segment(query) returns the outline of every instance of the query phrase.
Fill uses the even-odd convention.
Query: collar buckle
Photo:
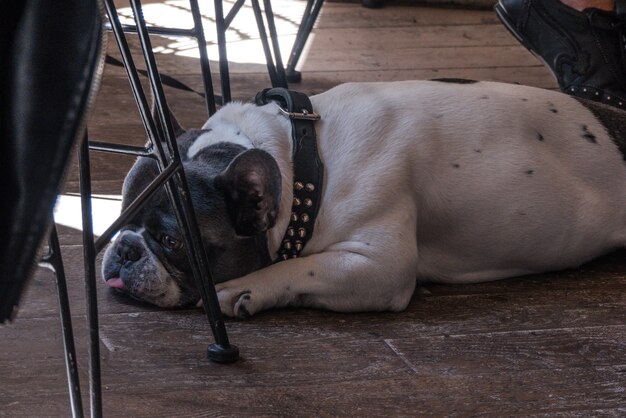
[[[310,112],[306,109],[302,109],[301,112],[289,112],[278,105],[279,110],[281,114],[289,119],[316,121],[321,119],[320,115],[314,112]]]

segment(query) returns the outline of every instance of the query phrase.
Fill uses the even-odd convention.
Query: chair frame
[[[182,36],[196,38],[198,45],[207,112],[209,116],[215,113],[218,105],[231,101],[231,93],[225,33],[246,0],[237,0],[225,17],[221,0],[214,0],[216,16],[222,100],[215,95],[198,0],[189,0],[194,25],[192,29],[148,27],[143,16],[141,0],[130,0],[135,25],[121,25],[113,0],[103,0],[109,20],[108,27],[114,34],[148,140],[147,147],[141,147],[90,140],[86,134],[79,151],[79,171],[83,232],[83,243],[87,314],[89,329],[89,374],[90,416],[102,418],[102,394],[95,258],[104,248],[118,230],[132,218],[159,188],[164,187],[173,207],[188,253],[193,275],[202,298],[203,306],[215,340],[206,350],[209,360],[222,363],[233,363],[239,358],[239,349],[230,343],[221,313],[206,253],[202,242],[169,114],[167,103],[150,40],[150,35]],[[91,189],[90,150],[95,151],[145,157],[155,159],[159,168],[159,174],[98,239],[94,240],[91,206]],[[280,53],[270,0],[263,0],[269,36],[266,31],[264,19],[259,0],[251,0],[267,64],[268,72],[273,87],[287,87],[287,76],[301,78],[295,67],[324,0],[309,0],[287,67],[285,72]],[[72,417],[84,416],[66,280],[56,228],[54,222],[49,238],[49,251],[41,263],[55,271],[62,324],[65,360]],[[140,43],[159,120],[164,129],[162,136],[151,113],[139,76],[126,39],[126,33],[137,33]]]

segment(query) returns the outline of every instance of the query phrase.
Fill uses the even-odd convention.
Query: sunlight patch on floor
[[[91,198],[94,235],[100,236],[116,219],[119,215],[121,210],[121,195],[96,195]],[[80,196],[64,194],[58,197],[54,212],[54,218],[56,223],[73,229],[82,230],[82,216]]]
[[[250,2],[246,2],[232,22],[226,34],[228,60],[235,63],[266,64],[265,57],[261,43],[253,10]],[[272,8],[274,15],[281,55],[285,66],[288,60],[303,13],[306,6],[306,1],[296,0],[272,1]],[[190,29],[193,24],[188,0],[171,0],[164,3],[144,4],[143,9],[147,25]],[[208,52],[210,61],[215,61],[219,60],[217,41],[217,35],[213,2],[201,2],[200,5]],[[171,54],[200,59],[196,44],[195,39],[171,37],[163,37],[172,41],[165,46],[154,47],[154,53]],[[118,8],[121,22],[125,24],[134,24],[131,8]],[[224,1],[224,14],[227,15],[234,2],[230,1]],[[300,64],[305,61],[308,50],[306,46],[300,58]],[[310,44],[315,35],[311,34],[307,43]]]

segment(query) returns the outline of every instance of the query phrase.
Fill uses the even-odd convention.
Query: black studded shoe
[[[562,91],[575,96],[596,101],[626,109],[626,0],[616,0],[616,12],[612,13],[596,9],[586,9],[580,12],[563,4],[558,0],[499,0],[495,7],[497,15],[510,32],[531,52],[535,55],[550,69],[557,80]]]

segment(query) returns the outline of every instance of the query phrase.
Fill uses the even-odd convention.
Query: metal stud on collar
[[[311,215],[306,212],[302,212],[302,207],[311,208],[314,204],[313,200],[309,197],[304,197],[309,193],[313,193],[316,189],[315,185],[311,183],[299,181],[294,181],[293,185],[294,191],[293,204],[292,212],[290,216],[290,222],[287,229],[285,238],[282,243],[280,251],[280,260],[286,260],[290,258],[297,258],[303,249],[307,238],[309,238],[308,229],[312,227],[308,224],[311,220]]]
[[[594,91],[594,89],[590,89],[585,87],[580,88],[573,86],[568,89],[570,93],[578,97],[596,101],[606,104],[623,108],[625,104],[623,100],[618,97],[612,96],[608,94],[604,95],[599,91]],[[589,96],[592,94],[593,98]],[[581,94],[580,92],[584,93],[586,94]],[[597,98],[601,97],[601,99]]]

